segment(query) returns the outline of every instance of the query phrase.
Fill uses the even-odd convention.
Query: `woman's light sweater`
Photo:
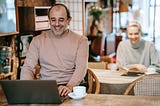
[[[134,44],[131,44],[129,40],[123,41],[119,43],[117,50],[117,58],[116,62],[118,66],[129,66],[133,64],[142,64],[146,66],[147,67],[152,66],[150,65],[160,64],[160,59],[159,54],[154,45],[152,42],[143,40],[142,38],[138,43]]]

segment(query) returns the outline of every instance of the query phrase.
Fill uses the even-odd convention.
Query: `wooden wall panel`
[[[20,6],[28,7],[39,6],[50,6],[53,2],[54,4],[55,0],[17,0],[17,5]]]

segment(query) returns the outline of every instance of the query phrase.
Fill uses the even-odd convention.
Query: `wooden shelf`
[[[27,32],[38,31],[50,29],[50,27],[48,17],[48,11],[50,7],[51,6],[35,6],[33,7],[19,7],[19,17],[20,21],[19,19],[20,25],[20,32]]]
[[[20,33],[18,32],[12,32],[10,33],[2,33],[1,32],[0,37],[3,36],[7,36],[16,35]]]

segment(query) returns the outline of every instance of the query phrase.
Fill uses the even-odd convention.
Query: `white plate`
[[[67,95],[73,99],[80,99],[84,98],[87,94],[87,92],[85,95],[81,96],[77,96],[72,92]]]

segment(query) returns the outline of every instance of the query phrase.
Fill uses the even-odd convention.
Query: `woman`
[[[131,68],[135,67],[140,68],[140,69],[146,67],[151,67],[160,63],[160,59],[158,53],[158,52],[155,47],[153,43],[149,41],[146,41],[142,39],[141,38],[142,33],[140,24],[136,21],[132,21],[128,23],[127,28],[127,34],[128,40],[120,42],[118,46],[117,53],[117,59],[116,61],[118,66],[133,67]]]

